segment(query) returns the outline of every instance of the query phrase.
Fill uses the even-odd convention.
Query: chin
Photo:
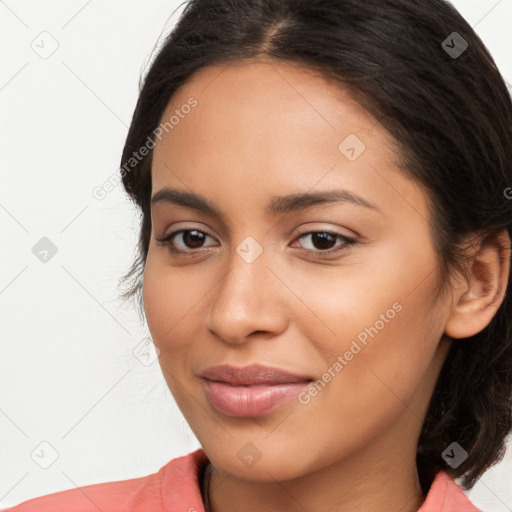
[[[297,454],[297,450],[289,446],[281,445],[281,450],[275,443],[265,442],[252,442],[245,440],[241,441],[232,440],[229,446],[220,445],[212,441],[212,446],[202,444],[203,449],[214,466],[221,471],[241,480],[264,482],[273,482],[293,479],[302,476],[312,470],[309,465],[304,454]]]

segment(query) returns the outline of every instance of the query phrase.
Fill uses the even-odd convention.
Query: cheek
[[[322,381],[329,381],[321,392],[334,407],[361,413],[361,404],[375,404],[368,411],[378,411],[409,400],[428,370],[443,332],[442,311],[436,309],[433,300],[435,273],[435,255],[428,250],[418,251],[419,247],[429,247],[427,239],[424,244],[397,244],[372,253],[372,261],[360,261],[349,267],[334,269],[332,274],[316,275],[315,287],[311,287],[311,275],[302,274],[295,279],[297,293],[306,304],[310,304],[315,314],[307,313],[307,322],[303,313],[300,321],[305,337],[321,355],[324,367],[316,369],[322,373]]]
[[[425,254],[417,255],[412,247],[409,251],[403,244],[391,245],[348,257],[346,264],[325,268],[312,266],[285,277],[293,284],[294,293],[303,300],[290,308],[290,314],[295,316],[294,320],[304,332],[304,338],[315,344],[317,350],[333,355],[349,349],[352,340],[358,339],[363,343],[376,337],[383,338],[385,333],[394,333],[394,337],[388,342],[400,344],[403,339],[400,333],[406,334],[409,330],[420,329],[420,325],[428,321],[432,299],[433,275],[428,276],[428,272],[436,265]]]
[[[192,323],[192,306],[197,303],[190,285],[190,278],[181,277],[185,273],[172,270],[163,263],[159,255],[155,255],[150,248],[145,268],[143,285],[144,309],[148,327],[155,345],[160,351],[158,360],[165,381],[178,406],[183,413],[187,413],[189,405],[189,375],[188,366],[191,361],[190,344],[187,340],[193,339],[197,335],[194,331],[197,323]]]
[[[300,429],[306,445],[319,446],[322,457],[335,459],[343,454],[347,454],[376,438],[402,416],[401,427],[405,430],[409,424],[415,430],[423,412],[419,404],[428,402],[430,375],[439,335],[432,326],[435,319],[425,310],[420,291],[403,299],[393,309],[393,300],[383,300],[382,307],[362,308],[345,315],[339,314],[336,329],[338,336],[334,342],[322,346],[322,358],[325,362],[324,373],[318,376],[316,394],[300,404],[297,425],[283,425],[281,434],[292,433],[294,428]],[[318,437],[334,441],[320,448]],[[384,314],[388,322],[379,319],[380,312]]]
[[[160,345],[165,331],[172,327],[172,322],[165,319],[164,312],[166,308],[166,304],[169,300],[168,286],[160,271],[157,259],[154,255],[150,247],[148,254],[143,277],[143,290],[144,310],[148,326],[155,344]],[[172,304],[170,304],[167,310],[172,311]]]
[[[190,287],[190,276],[178,269],[171,269],[162,262],[163,258],[153,253],[151,248],[148,253],[144,274],[143,288],[144,308],[149,330],[155,344],[160,350],[160,360],[167,363],[173,359],[169,355],[175,355],[186,348],[184,341],[191,338],[194,334],[190,319],[193,314],[194,305],[199,306],[198,288]]]

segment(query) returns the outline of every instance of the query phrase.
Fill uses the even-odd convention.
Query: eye
[[[315,256],[329,256],[344,250],[350,250],[353,245],[357,243],[356,239],[335,232],[327,231],[311,231],[300,234],[297,240],[310,238],[310,246],[314,249],[306,248],[307,251],[317,253]],[[331,247],[338,238],[343,243],[336,248]]]
[[[339,252],[343,250],[349,250],[353,245],[357,243],[356,239],[348,237],[339,233],[327,231],[311,231],[300,234],[296,240],[304,239],[311,236],[310,241],[314,249],[304,248],[308,252],[316,253],[315,256],[329,256],[333,253]],[[195,229],[182,229],[170,233],[164,237],[156,239],[159,244],[166,246],[172,254],[179,255],[192,255],[194,252],[204,248],[203,244],[206,236],[212,238],[209,234],[203,231]],[[343,243],[336,248],[332,248],[332,244],[338,239]],[[181,248],[177,247],[175,243],[175,238],[181,241]]]
[[[200,249],[203,242],[204,242],[205,236],[209,237],[208,233],[194,229],[183,229],[172,232],[168,235],[161,238],[157,238],[157,240],[161,245],[168,246],[169,251],[174,254],[184,254],[194,252],[186,250],[188,248],[194,249]],[[179,237],[182,241],[182,245],[185,245],[185,250],[176,247],[173,239],[179,235],[182,235]]]

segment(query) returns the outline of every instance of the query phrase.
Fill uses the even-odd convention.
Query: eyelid
[[[309,227],[308,229],[304,229],[300,230],[294,235],[294,239],[301,236],[308,234],[315,233],[329,233],[335,236],[339,236],[346,239],[350,239],[355,241],[359,238],[359,234],[350,229],[350,234],[346,234],[338,230],[342,228],[321,227],[323,226],[315,227]],[[308,223],[309,226],[312,223]]]

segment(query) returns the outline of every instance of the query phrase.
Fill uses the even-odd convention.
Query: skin
[[[489,323],[502,300],[510,256],[502,262],[494,245],[473,249],[489,273],[475,272],[470,281],[459,279],[449,293],[435,295],[437,261],[428,227],[429,213],[425,191],[398,171],[392,138],[340,85],[296,64],[264,60],[203,68],[175,93],[162,119],[167,119],[193,96],[199,103],[157,143],[153,157],[152,194],[166,187],[203,195],[223,212],[219,217],[170,203],[157,203],[151,209],[152,231],[144,277],[144,308],[164,377],[178,405],[214,467],[209,491],[212,512],[277,510],[338,511],[415,511],[423,501],[415,461],[417,442],[427,407],[450,343],[480,331]],[[240,366],[258,362],[319,380],[366,327],[373,326],[397,301],[402,307],[307,405],[295,400],[256,418],[235,418],[216,411],[204,395],[199,374],[212,365],[227,363]],[[378,207],[378,211],[347,202],[320,205],[285,214],[269,215],[263,210],[272,196],[337,189],[348,189]],[[180,229],[200,230],[208,234],[195,245],[178,233],[173,245],[189,254],[176,256],[155,240]],[[350,248],[336,237],[327,248],[337,249],[327,259],[317,256],[326,251],[305,232],[328,230],[357,239]],[[355,134],[367,147],[355,161],[349,161],[337,146],[350,134]],[[250,264],[235,251],[248,235],[254,238],[264,251]],[[236,453],[250,441],[262,456],[252,467],[243,464]]]

